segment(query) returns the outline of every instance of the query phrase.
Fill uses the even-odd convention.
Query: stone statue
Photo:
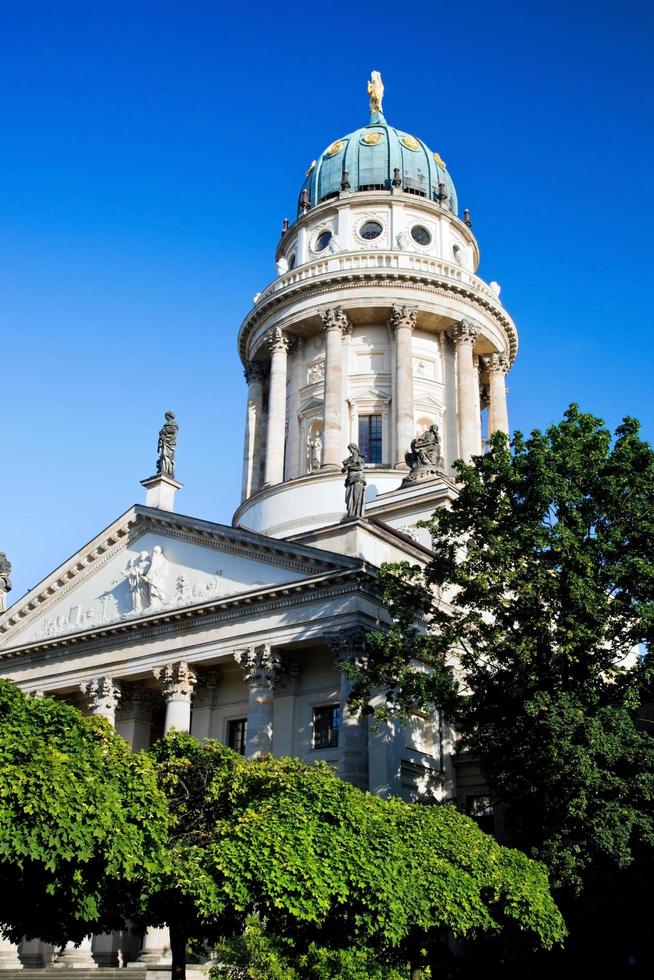
[[[126,567],[121,574],[127,581],[132,597],[132,608],[133,612],[141,612],[148,604],[148,593],[147,584],[144,579],[145,570],[149,561],[149,557],[147,551],[142,551],[138,558],[130,558]]]
[[[168,563],[163,554],[161,547],[157,545],[153,549],[152,556],[149,561],[147,568],[144,572],[143,579],[147,583],[148,595],[148,605],[152,608],[157,608],[168,602],[169,598],[163,587],[165,578],[168,571]]]
[[[9,577],[12,567],[4,552],[0,552],[0,613],[6,609],[6,595],[12,588],[12,584]]]
[[[356,444],[350,443],[347,448],[351,454],[343,462],[342,473],[346,473],[345,485],[346,491],[345,495],[347,514],[348,518],[359,518],[364,516],[364,495],[367,484],[364,475],[364,458]]]
[[[322,443],[320,434],[317,434],[315,438],[310,441],[309,446],[310,454],[309,452],[310,460],[310,471],[314,471],[320,469],[322,462]]]
[[[165,416],[166,420],[160,431],[157,450],[159,454],[157,462],[157,473],[162,476],[166,476],[174,479],[175,454],[178,428],[173,411],[168,411]]]
[[[370,97],[370,109],[371,113],[382,113],[382,103],[384,92],[384,88],[380,72],[376,71],[372,71],[371,78],[368,82],[367,87],[368,93]]]
[[[410,451],[405,453],[405,460],[410,469],[409,475],[403,480],[403,484],[414,482],[421,479],[430,478],[443,471],[444,467],[438,425],[432,424],[430,428],[412,440]]]

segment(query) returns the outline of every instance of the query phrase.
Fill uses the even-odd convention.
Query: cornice
[[[366,595],[374,601],[379,600],[381,594],[375,570],[365,562],[358,560],[356,568],[334,572],[261,590],[248,592],[195,605],[160,611],[136,620],[120,621],[98,628],[83,630],[78,633],[31,642],[24,645],[0,650],[0,660],[20,660],[21,665],[64,658],[70,655],[71,651],[88,653],[117,646],[125,647],[126,636],[130,642],[149,641],[187,631],[191,627],[195,630],[250,616],[255,606],[257,612],[273,611],[354,592]]]
[[[317,298],[323,295],[349,289],[358,284],[362,286],[385,289],[396,289],[400,283],[404,289],[427,290],[431,293],[453,299],[464,299],[474,307],[482,309],[493,317],[502,328],[507,338],[511,364],[516,359],[518,347],[518,334],[512,319],[504,310],[474,288],[435,273],[413,269],[392,268],[386,272],[377,268],[342,270],[330,272],[293,283],[263,301],[251,311],[241,325],[238,338],[239,353],[244,364],[248,361],[248,344],[250,336],[257,324],[273,311],[282,313],[300,299]]]

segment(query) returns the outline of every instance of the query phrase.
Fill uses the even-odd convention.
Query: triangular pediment
[[[293,545],[252,532],[143,507],[134,507],[77,553],[0,617],[0,648],[30,644],[100,628],[122,621],[131,622],[163,610],[172,610],[309,578],[318,574],[351,567],[352,560],[313,548]]]

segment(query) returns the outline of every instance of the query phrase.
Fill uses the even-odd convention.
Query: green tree
[[[579,893],[587,880],[596,886],[600,869],[614,873],[630,866],[636,854],[649,861],[654,837],[654,744],[642,719],[641,704],[651,697],[651,646],[654,629],[654,451],[639,436],[639,423],[626,418],[612,437],[602,422],[572,405],[561,423],[525,438],[516,432],[511,445],[502,433],[492,437],[490,453],[458,465],[459,495],[450,508],[437,510],[429,524],[435,553],[424,571],[407,565],[386,568],[383,575],[386,599],[394,620],[389,634],[373,636],[365,665],[352,665],[355,705],[365,709],[374,690],[387,691],[382,715],[410,713],[416,706],[443,704],[467,747],[479,760],[512,842],[546,863],[560,895]]]
[[[167,859],[164,845],[168,838],[167,801],[158,786],[155,763],[144,755],[134,755],[103,719],[85,718],[74,708],[47,697],[29,697],[10,681],[0,679],[0,873],[3,885],[0,891],[0,929],[16,942],[23,936],[41,938],[56,945],[81,940],[86,934],[122,928],[148,877],[163,870]]]
[[[545,869],[518,852],[503,848],[452,807],[424,807],[374,798],[339,779],[329,767],[287,759],[245,760],[217,742],[200,743],[177,733],[164,739],[154,750],[161,770],[160,783],[168,796],[174,821],[170,841],[171,870],[165,878],[153,878],[144,915],[149,923],[168,921],[171,931],[174,976],[183,976],[183,951],[190,937],[216,940],[242,934],[248,915],[261,915],[272,935],[291,941],[296,955],[308,955],[310,944],[331,949],[374,946],[380,955],[421,962],[423,948],[432,959],[443,950],[446,931],[461,937],[497,932],[512,922],[531,936],[534,944],[549,946],[561,941],[565,929],[550,894]]]

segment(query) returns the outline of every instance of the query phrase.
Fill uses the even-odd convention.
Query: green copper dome
[[[299,199],[298,214],[302,214],[309,208],[335,197],[342,191],[390,190],[396,186],[405,192],[433,200],[457,214],[457,197],[454,185],[443,160],[423,142],[410,134],[389,125],[381,112],[381,97],[376,99],[369,84],[371,95],[371,117],[368,125],[332,142],[309,168]]]

